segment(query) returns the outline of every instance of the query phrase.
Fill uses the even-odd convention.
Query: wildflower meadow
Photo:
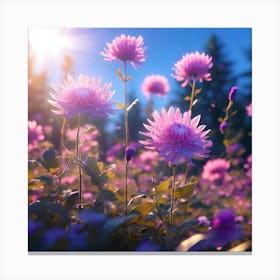
[[[252,251],[252,120],[251,51],[251,29],[241,28],[208,29],[120,28],[85,28],[51,29],[29,28],[28,98],[28,251],[100,251],[169,252],[217,251],[237,252]]]

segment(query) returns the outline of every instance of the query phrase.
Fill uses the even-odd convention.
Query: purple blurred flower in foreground
[[[129,61],[135,69],[137,65],[141,66],[141,62],[144,62],[146,57],[145,51],[146,47],[143,47],[144,43],[142,36],[138,36],[137,38],[133,36],[127,36],[123,34],[121,36],[117,37],[110,43],[106,43],[107,47],[101,54],[104,56],[106,61],[120,60],[123,62]]]
[[[235,213],[234,209],[230,208],[227,209],[223,209],[216,213],[215,217],[213,221],[213,228],[211,232],[210,233],[209,240],[217,246],[223,246],[232,241],[241,237],[241,233],[240,229],[237,224],[236,226],[235,219]]]
[[[228,98],[230,101],[234,101],[237,89],[239,89],[235,86],[231,88],[228,94]]]
[[[220,132],[223,134],[224,134],[225,130],[228,126],[228,123],[225,121],[221,122],[221,123],[219,127]]]
[[[136,249],[136,251],[160,251],[160,246],[154,243],[149,239],[145,239],[143,240],[139,243],[139,244]]]
[[[41,125],[38,125],[36,121],[28,121],[28,152],[32,151],[34,149],[38,148],[39,142],[45,139],[45,137],[43,134],[43,130]]]
[[[223,178],[230,166],[230,162],[224,159],[212,159],[214,160],[210,160],[203,166],[202,179],[205,180],[212,182]]]
[[[161,116],[156,110],[152,115],[154,119],[153,121],[148,119],[149,125],[144,123],[144,126],[149,132],[139,132],[143,135],[149,138],[145,141],[140,141],[147,149],[159,151],[160,156],[164,157],[164,162],[169,163],[176,164],[182,159],[186,160],[188,163],[192,164],[192,158],[197,157],[204,158],[208,157],[212,144],[211,140],[207,140],[207,135],[211,130],[204,131],[205,125],[198,126],[200,120],[200,116],[197,116],[191,120],[191,111],[186,112],[182,115],[179,108],[175,112],[173,107],[170,107],[168,111],[163,108],[161,111]]]
[[[130,159],[136,155],[136,149],[134,147],[130,146],[129,145],[126,149],[125,154],[126,160],[128,161],[132,160]]]
[[[54,113],[62,115],[67,118],[71,118],[77,115],[88,113],[92,117],[97,117],[104,118],[108,116],[108,114],[114,113],[114,110],[111,108],[113,104],[111,100],[112,96],[114,95],[114,91],[111,91],[111,84],[107,84],[101,85],[101,79],[96,80],[95,78],[91,79],[87,76],[83,75],[80,75],[78,80],[76,83],[70,75],[69,75],[62,85],[58,88],[53,88],[56,94],[51,94],[52,99],[47,101],[53,106],[56,107],[56,110],[52,110]]]
[[[252,115],[252,103],[249,104],[249,105],[245,107],[247,112],[247,115],[251,117]]]
[[[242,234],[240,222],[236,223],[235,211],[231,208],[223,209],[216,213],[212,223],[212,228],[206,235],[205,239],[197,243],[188,250],[191,251],[205,251],[222,250],[224,246],[225,246],[231,242],[242,238]]]
[[[147,76],[144,80],[141,87],[142,91],[147,98],[150,99],[152,94],[154,94],[160,96],[164,96],[170,91],[170,87],[167,78],[161,75],[149,75],[151,76]]]
[[[203,53],[196,52],[194,53],[188,53],[184,55],[183,55],[182,59],[176,62],[173,69],[176,73],[170,75],[176,79],[176,80],[180,82],[184,81],[181,86],[184,87],[188,84],[189,81],[198,80],[196,81],[202,82],[203,80],[207,81],[211,81],[211,73],[208,72],[209,70],[213,65],[212,61],[212,57]]]

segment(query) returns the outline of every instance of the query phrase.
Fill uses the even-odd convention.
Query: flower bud
[[[228,123],[225,121],[221,122],[221,123],[219,127],[221,133],[224,134],[226,127],[227,129]]]
[[[235,86],[231,88],[228,95],[228,99],[231,101],[234,101],[237,89],[239,89]]]
[[[129,145],[126,149],[125,156],[127,161],[130,161],[132,157],[134,157],[136,154],[136,149],[134,147],[130,146]]]

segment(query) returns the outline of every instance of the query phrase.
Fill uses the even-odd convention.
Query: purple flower
[[[36,121],[28,121],[28,152],[30,152],[35,149],[38,148],[39,142],[45,139],[45,137],[43,134],[43,130],[41,125],[38,125]]]
[[[228,95],[228,99],[231,101],[234,101],[237,89],[239,89],[235,86],[231,88]]]
[[[70,118],[76,115],[88,113],[91,117],[97,117],[104,118],[108,116],[108,114],[114,113],[114,110],[111,108],[113,104],[111,99],[114,94],[111,90],[111,84],[107,84],[101,85],[101,79],[96,80],[95,78],[91,79],[87,76],[81,75],[80,74],[79,79],[76,83],[70,75],[69,75],[59,89],[53,87],[55,94],[50,93],[53,100],[47,100],[52,106],[56,107],[56,110],[52,110],[54,113],[62,115],[67,118]]]
[[[210,160],[203,166],[202,179],[208,181],[212,182],[223,178],[230,167],[230,162],[224,159],[212,159],[214,160]]]
[[[188,53],[182,56],[182,59],[176,62],[174,66],[173,70],[175,70],[175,74],[171,74],[171,76],[175,78],[176,80],[180,82],[184,81],[181,86],[184,87],[188,84],[189,81],[196,80],[200,82],[204,81],[203,80],[207,81],[211,81],[211,73],[208,72],[209,70],[213,65],[212,61],[212,57],[203,53],[196,52],[194,53]]]
[[[207,140],[207,135],[211,130],[204,131],[205,125],[198,126],[200,120],[200,116],[197,116],[191,120],[191,111],[186,112],[182,115],[179,108],[175,112],[173,107],[170,107],[168,111],[163,108],[161,111],[161,115],[156,111],[152,114],[154,121],[148,119],[149,125],[144,123],[144,126],[149,132],[139,132],[149,138],[145,141],[139,141],[148,149],[158,151],[160,156],[164,157],[164,161],[168,163],[177,164],[182,158],[191,164],[192,164],[192,158],[196,157],[207,158],[212,144],[211,140]]]
[[[252,103],[249,104],[249,105],[245,107],[247,112],[247,115],[251,117],[252,117]]]
[[[137,65],[141,66],[141,62],[144,62],[146,57],[145,51],[146,47],[143,47],[144,43],[143,38],[140,36],[136,37],[132,36],[127,36],[123,34],[121,36],[117,37],[110,43],[106,43],[107,47],[101,54],[104,56],[106,61],[120,60],[123,62],[129,61],[135,69]]]
[[[228,123],[225,121],[221,122],[221,123],[219,127],[221,133],[224,134],[225,130],[228,126]]]
[[[144,80],[141,87],[142,91],[147,97],[149,100],[151,96],[153,94],[160,96],[165,96],[170,90],[169,84],[167,78],[161,75],[149,75],[151,76],[147,76]]]
[[[132,146],[128,146],[126,149],[125,156],[126,156],[126,160],[128,161],[132,160],[130,159],[136,155],[136,149],[133,147]]]
[[[136,251],[160,251],[160,246],[154,243],[149,239],[145,239],[143,240],[139,243],[139,244],[136,249]]]

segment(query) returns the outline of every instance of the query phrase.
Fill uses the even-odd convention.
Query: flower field
[[[233,71],[231,62],[227,60],[217,36],[210,37],[205,47],[194,50],[187,48],[181,52],[174,52],[177,59],[172,62],[169,68],[152,62],[159,50],[153,48],[153,33],[161,30],[127,30],[117,30],[110,40],[98,40],[104,47],[94,53],[106,75],[88,73],[86,67],[76,67],[85,71],[79,72],[74,69],[78,62],[75,55],[61,54],[59,59],[64,59],[56,83],[51,82],[46,69],[36,72],[34,66],[42,49],[38,48],[36,57],[35,39],[30,36],[29,73],[28,162],[28,251],[163,251],[191,252],[196,251],[236,252],[252,251],[252,150],[251,146],[252,130],[251,71],[250,50],[247,50],[249,68]],[[171,56],[167,53],[160,58],[168,60]],[[100,32],[105,30],[92,29],[88,32]],[[74,34],[80,34],[83,30],[76,29]],[[246,59],[236,56],[237,62]],[[144,34],[150,35],[146,41]]]

